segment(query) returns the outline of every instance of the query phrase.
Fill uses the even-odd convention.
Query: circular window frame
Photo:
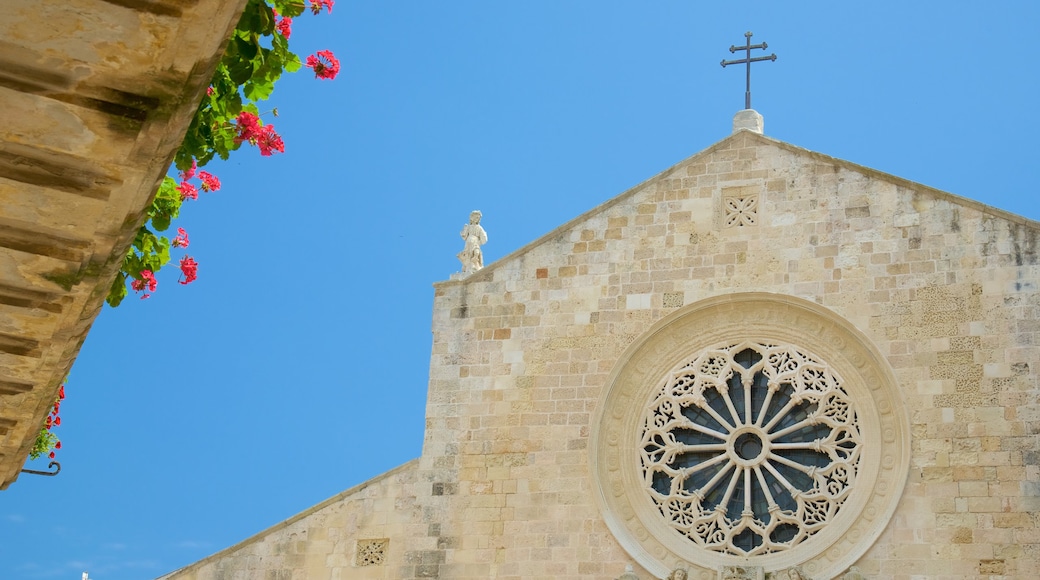
[[[903,401],[890,365],[866,336],[840,316],[810,301],[783,295],[763,293],[737,293],[710,298],[687,306],[660,321],[627,348],[612,370],[592,422],[590,462],[595,495],[605,521],[624,549],[647,571],[661,578],[677,567],[690,567],[691,577],[711,578],[721,566],[762,566],[767,572],[799,566],[812,577],[834,577],[856,562],[879,537],[894,512],[905,485],[910,456],[910,428]],[[664,380],[680,361],[720,343],[754,341],[789,344],[813,354],[841,376],[849,396],[856,402],[864,444],[855,486],[844,505],[827,527],[790,549],[756,556],[738,556],[700,548],[669,525],[644,488],[639,454],[645,410]]]

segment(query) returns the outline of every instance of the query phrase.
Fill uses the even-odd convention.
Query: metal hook
[[[55,468],[54,472],[36,470],[22,469],[21,472],[26,473],[37,475],[48,476],[56,476],[61,470],[61,466],[59,462],[55,461],[51,461],[48,465],[48,468]]]

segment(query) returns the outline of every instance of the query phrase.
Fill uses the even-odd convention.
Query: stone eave
[[[12,5],[0,23],[0,94],[5,105],[0,112],[0,490],[14,483],[90,327],[101,308],[108,289],[183,136],[247,0],[122,0],[81,4],[46,0]]]
[[[936,197],[964,207],[968,207],[989,215],[1040,231],[1040,222],[967,198],[867,167],[790,144],[746,129],[742,129],[664,170],[590,210],[583,213],[545,234],[490,264],[481,270],[464,278],[434,282],[434,288],[447,287],[479,281],[490,281],[498,267],[561,235],[568,230],[624,201],[647,186],[667,177],[678,168],[730,145],[732,141],[739,139],[759,140],[799,155],[809,157],[822,163],[830,164],[899,186]]]

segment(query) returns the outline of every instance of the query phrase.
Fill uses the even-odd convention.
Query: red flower
[[[202,189],[205,191],[218,191],[221,186],[219,179],[215,176],[205,171],[200,171],[198,174],[199,178],[202,182]]]
[[[131,288],[135,291],[139,292],[144,290],[147,288],[148,292],[145,292],[141,297],[143,300],[151,296],[150,292],[154,292],[157,287],[157,281],[154,277],[153,273],[149,270],[142,270],[140,274],[142,279],[136,279],[131,282]]]
[[[65,398],[64,384],[59,387],[59,392],[58,392],[60,400]]]
[[[196,280],[198,264],[194,259],[189,256],[186,256],[181,259],[179,266],[185,279],[178,282],[181,284],[186,285]]]
[[[56,455],[55,454],[53,451],[49,453],[49,458],[54,459]]]
[[[48,430],[50,430],[52,426],[52,418],[49,414],[46,418],[45,427]]]
[[[207,96],[211,96],[214,94],[214,90],[212,86],[208,87],[206,92]]]
[[[276,28],[281,35],[287,40],[290,38],[291,32],[292,18],[286,17],[281,17],[276,24]]]
[[[188,199],[198,199],[198,192],[196,187],[186,181],[182,181],[177,187],[177,189],[180,193],[182,201],[186,201]]]
[[[55,444],[55,449],[61,449],[62,446],[60,441],[57,441]]]
[[[340,69],[340,63],[330,50],[322,50],[314,54],[307,57],[306,66],[310,67],[314,70],[316,78],[333,80],[336,77]]]
[[[310,9],[314,15],[320,14],[321,10],[324,6],[328,11],[331,15],[332,8],[335,0],[311,0],[311,4]]]
[[[197,167],[197,162],[193,157],[191,167],[187,170],[181,172],[180,175],[182,181],[186,181],[190,179],[195,175]]]
[[[254,142],[259,136],[261,129],[257,115],[243,110],[236,118],[237,124],[238,135],[235,140],[236,144],[246,141]]]
[[[265,125],[260,130],[260,134],[257,138],[256,142],[259,147],[262,156],[271,156],[274,151],[284,153],[284,144],[280,136],[274,130],[273,125]]]
[[[61,418],[57,416],[55,416],[54,421],[54,425],[59,426],[61,423]]]
[[[177,228],[178,234],[174,239],[171,244],[174,247],[183,247],[185,248],[189,246],[189,241],[188,236],[186,232],[183,228]]]

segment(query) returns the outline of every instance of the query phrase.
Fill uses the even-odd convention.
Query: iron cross
[[[746,46],[731,46],[729,50],[732,54],[739,50],[746,50],[746,56],[744,59],[734,60],[722,60],[721,65],[723,67],[734,64],[742,64],[746,63],[747,67],[746,72],[746,80],[745,109],[751,109],[750,74],[751,76],[751,63],[761,61],[774,61],[778,58],[775,53],[767,56],[751,58],[751,49],[766,49],[768,45],[764,42],[760,44],[752,45],[751,42],[752,32],[745,32],[746,42]]]

